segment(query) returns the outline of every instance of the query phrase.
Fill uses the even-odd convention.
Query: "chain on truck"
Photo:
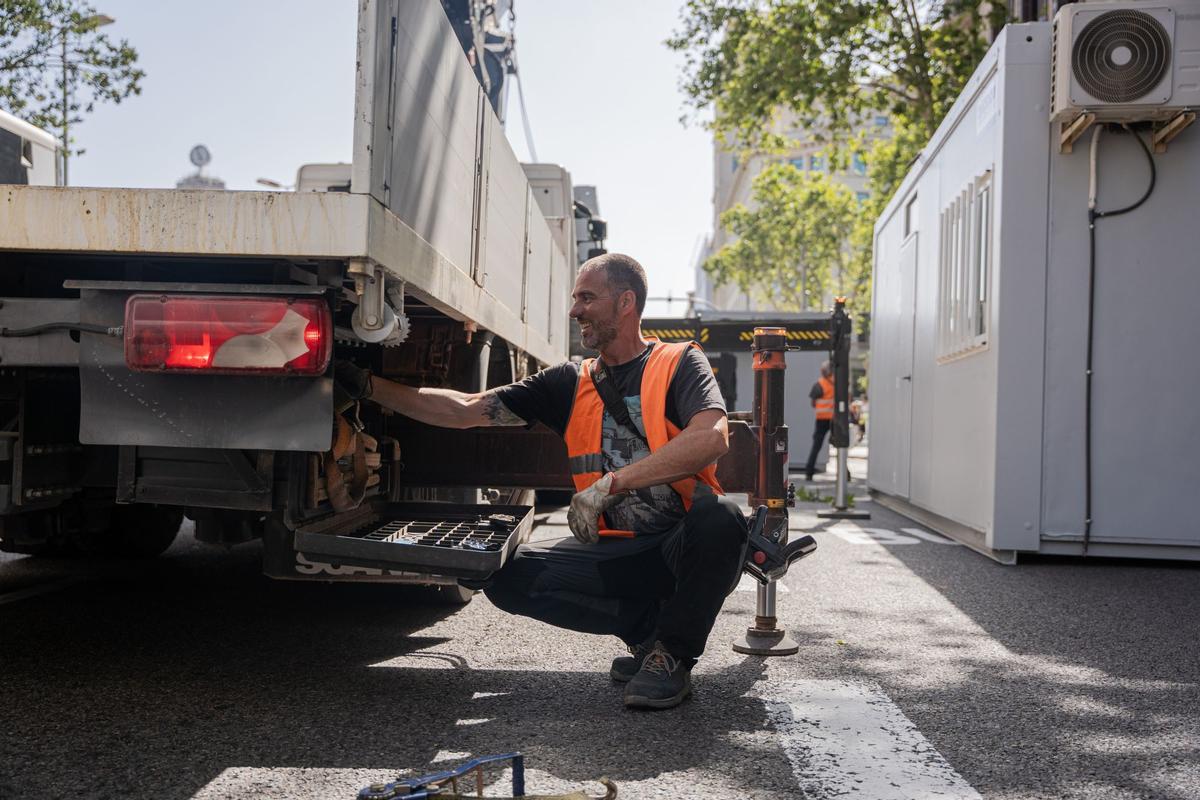
[[[568,172],[555,164],[519,164],[503,133],[504,82],[515,70],[511,36],[498,24],[502,3],[359,0],[352,163],[302,167],[295,192],[75,188],[55,185],[55,140],[7,114],[0,122],[0,416],[0,548],[12,552],[156,556],[172,543],[186,514],[201,541],[226,545],[262,538],[266,573],[276,578],[405,582],[439,585],[453,602],[469,598],[456,579],[490,575],[532,527],[532,490],[572,488],[561,441],[549,431],[492,428],[457,432],[430,428],[379,408],[338,403],[330,364],[342,358],[403,383],[475,392],[507,383],[568,357],[568,302],[577,264],[604,246],[593,190],[579,203]]]

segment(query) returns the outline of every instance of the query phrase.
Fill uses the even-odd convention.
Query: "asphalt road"
[[[695,676],[696,696],[677,710],[654,713],[626,712],[606,672],[619,644],[504,615],[480,596],[463,609],[430,606],[421,592],[395,587],[277,583],[259,576],[257,546],[212,550],[183,537],[163,558],[143,564],[85,564],[16,557],[0,558],[0,798],[239,797],[348,798],[369,782],[446,767],[471,756],[521,749],[526,754],[530,792],[600,791],[593,779],[607,775],[619,784],[622,798],[1200,798],[1200,571],[1195,566],[1043,560],[1007,568],[931,534],[869,502],[870,522],[817,523],[812,504],[797,510],[791,526],[815,532],[821,549],[789,574],[778,597],[781,620],[801,646],[798,656],[768,660],[734,654],[729,645],[753,619],[754,591],[731,594]],[[564,514],[544,516],[537,537],[565,536]],[[497,794],[505,776],[496,772],[488,792]]]

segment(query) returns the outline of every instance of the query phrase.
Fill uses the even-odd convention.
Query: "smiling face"
[[[621,295],[630,295],[625,298],[625,309],[629,308],[632,291],[615,293],[608,282],[605,268],[585,268],[579,272],[572,295],[573,303],[569,316],[580,324],[581,343],[590,350],[600,350],[617,338],[622,313]]]

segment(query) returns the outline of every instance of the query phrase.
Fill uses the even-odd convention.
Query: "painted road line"
[[[909,527],[900,529],[903,533],[918,537],[926,541],[944,545],[962,546],[960,542],[954,540],[937,533]]]
[[[85,578],[77,577],[62,579],[48,583],[34,586],[0,595],[0,605],[6,604],[60,591],[81,582]]]
[[[850,544],[863,545],[873,544],[890,545],[911,545],[929,542],[945,545],[962,546],[958,542],[937,534],[914,528],[902,528],[899,532],[887,529],[873,527],[867,528],[856,528],[834,527],[828,531]]]
[[[863,800],[980,800],[980,796],[946,761],[877,684],[832,680],[784,680],[760,684],[753,693],[763,700],[769,720],[778,733],[804,798],[815,800],[859,798]]]
[[[837,536],[848,543],[858,545],[880,544],[885,545],[907,545],[920,544],[922,540],[918,538],[882,528],[852,528],[834,527],[828,531]]]

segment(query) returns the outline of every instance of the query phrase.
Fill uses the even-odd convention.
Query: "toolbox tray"
[[[474,579],[485,579],[501,568],[516,546],[527,539],[532,529],[534,515],[532,506],[490,505],[465,505],[453,503],[392,503],[364,510],[348,521],[341,515],[296,528],[295,548],[300,554],[339,564],[415,572]]]

